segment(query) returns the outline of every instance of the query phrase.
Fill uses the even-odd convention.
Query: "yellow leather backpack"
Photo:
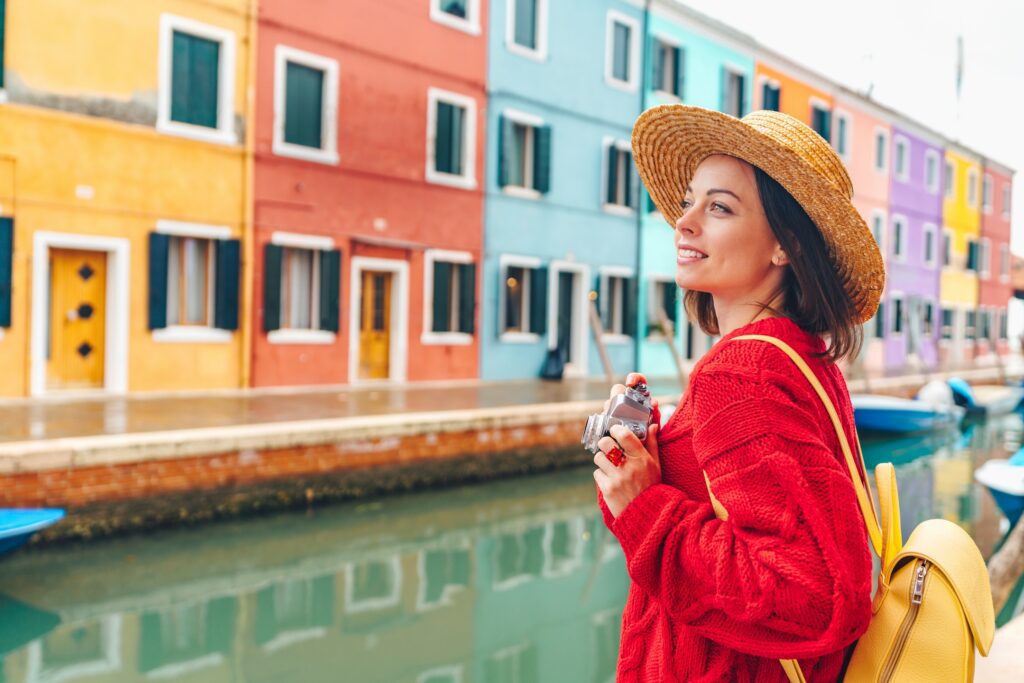
[[[759,340],[775,345],[792,359],[809,381],[824,404],[836,431],[874,550],[882,562],[870,625],[856,646],[843,681],[850,683],[920,683],[929,681],[958,682],[974,680],[974,649],[987,656],[995,631],[993,606],[986,564],[971,537],[957,525],[941,518],[923,521],[903,544],[895,470],[890,462],[879,464],[874,471],[880,499],[881,522],[879,526],[869,491],[862,484],[859,469],[834,406],[807,363],[787,343],[767,335],[743,335],[734,340]],[[779,660],[791,683],[806,682],[797,660]],[[712,493],[711,502],[719,518],[726,519],[728,514]],[[858,441],[858,456],[862,458]]]

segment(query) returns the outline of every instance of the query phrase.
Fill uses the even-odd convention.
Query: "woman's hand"
[[[610,429],[610,436],[603,437],[598,443],[599,450],[593,459],[598,468],[594,473],[595,480],[613,517],[618,517],[629,503],[649,487],[661,482],[661,473],[657,437],[660,425],[656,422],[649,426],[646,442],[641,442],[628,428],[617,424]],[[619,448],[625,456],[617,467],[606,455],[614,448]],[[612,389],[612,396],[625,392],[625,385],[615,385]],[[631,374],[626,379],[630,385],[643,376]]]

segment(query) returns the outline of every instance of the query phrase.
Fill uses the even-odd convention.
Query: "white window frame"
[[[338,114],[339,64],[337,60],[301,50],[278,43],[275,49],[274,103],[274,120],[272,150],[275,155],[330,165],[339,164],[338,141]],[[289,62],[321,71],[324,75],[321,108],[321,145],[319,149],[287,142],[285,136],[287,66]]]
[[[228,30],[169,13],[160,14],[158,55],[157,130],[164,133],[206,142],[233,145],[239,142],[234,126],[236,42],[235,34]],[[220,43],[218,66],[218,101],[217,128],[211,128],[171,120],[171,105],[173,58],[173,33],[176,31]]]
[[[536,144],[536,131],[545,125],[545,120],[536,115],[513,109],[504,109],[502,113],[503,118],[514,123],[534,128],[533,148]],[[504,193],[518,198],[534,200],[539,200],[544,196],[541,192],[532,186],[528,187],[511,185],[507,185],[501,188]],[[524,170],[524,179],[527,179],[527,170],[529,170],[531,180],[533,180],[532,175],[533,158],[534,150],[530,150],[529,162]]]
[[[429,601],[426,596],[427,581],[426,554],[432,551],[454,552],[461,551],[467,552],[472,559],[473,550],[470,541],[466,537],[453,541],[449,541],[418,550],[417,555],[418,585],[416,603],[416,612],[424,613],[440,607],[450,606],[452,602],[452,597],[465,590],[467,587],[450,584],[445,584],[440,597],[435,601]]]
[[[613,10],[609,10],[606,17],[605,81],[606,85],[626,92],[633,93],[637,92],[639,85],[640,51],[640,45],[643,40],[640,29],[640,25],[637,20],[623,13]],[[620,23],[629,27],[631,34],[629,53],[629,80],[621,81],[613,77],[614,61],[614,23]]]
[[[497,312],[498,316],[498,333],[499,341],[506,343],[533,344],[541,341],[541,336],[530,331],[509,332],[504,329],[504,323],[506,315],[505,288],[509,267],[520,267],[526,269],[537,270],[543,267],[540,258],[528,256],[512,255],[504,254],[499,257],[499,291]],[[530,309],[530,291],[524,286],[524,321],[529,327]]]
[[[907,252],[908,240],[909,222],[906,216],[901,214],[893,214],[890,219],[890,223],[892,234],[891,242],[892,246],[891,256],[895,262],[902,263],[907,262],[908,257]],[[896,229],[898,223],[902,228],[897,236]]]
[[[632,147],[629,141],[606,136],[602,140],[601,181],[601,205],[604,212],[618,216],[631,217],[636,214],[636,209],[629,203],[635,203],[635,197],[626,196],[626,205],[611,204],[607,202],[607,192],[610,170],[608,164],[609,149],[613,146],[620,152],[625,152],[632,155]],[[638,190],[638,182],[634,176],[631,191],[635,194]],[[626,174],[632,174],[632,169],[627,163]]]
[[[893,162],[894,174],[899,181],[904,182],[909,182],[911,175],[911,147],[910,142],[905,136],[899,135],[894,136],[893,151]],[[897,168],[899,156],[899,147],[903,149],[903,170]]]
[[[601,283],[601,293],[608,292],[608,286],[609,278],[613,277],[627,279],[634,277],[635,272],[632,268],[621,266],[599,266],[598,271]],[[626,334],[610,333],[602,329],[602,339],[605,343],[618,345],[631,343],[633,338]],[[625,327],[625,320],[622,320],[622,327]],[[610,316],[614,315],[614,312],[609,312]],[[625,290],[621,294],[625,297]]]
[[[432,87],[428,91],[425,177],[428,182],[469,190],[477,189],[476,173],[476,101],[473,97]],[[464,138],[462,147],[465,152],[465,161],[462,175],[458,175],[440,172],[435,169],[436,156],[436,108],[438,101],[465,108],[466,124],[463,129]]]
[[[685,72],[686,54],[683,45],[677,38],[660,33],[654,33],[653,38],[656,43],[674,48],[680,52],[681,57],[680,62]],[[676,94],[669,91],[662,90],[659,84],[654,84],[652,90],[660,96],[673,101],[682,101],[683,97],[683,93]],[[675,73],[677,84],[681,80],[685,84],[685,76]]]
[[[938,152],[933,149],[927,149],[925,153],[925,187],[930,194],[937,195],[939,191],[941,175],[943,171],[941,165],[941,161]],[[929,161],[933,161],[935,172],[934,179],[930,183],[928,177],[928,165]]]
[[[923,238],[922,246],[927,248],[927,237],[930,233],[932,244],[932,251],[931,258],[929,258],[926,250],[922,255],[922,261],[925,267],[931,269],[935,269],[939,261],[939,254],[941,250],[941,246],[939,243],[939,233],[937,225],[930,223],[925,223],[922,230]]]
[[[939,247],[939,253],[938,258],[943,270],[947,271],[955,269],[955,255],[954,251],[955,233],[953,229],[947,226],[943,226],[941,234],[942,240]],[[949,247],[949,263],[945,263],[945,245],[948,241]]]
[[[973,167],[969,167],[967,173],[967,192],[966,194],[968,207],[977,208],[978,204],[978,189],[977,185],[978,181],[978,173],[977,169]]]
[[[949,199],[955,198],[956,192],[957,166],[952,160],[945,158],[943,166],[944,198]]]
[[[1010,282],[1011,258],[1010,247],[1008,243],[1004,243],[999,246],[1000,258],[1000,266],[999,281],[1004,284]]]
[[[987,237],[981,237],[978,241],[978,273],[980,278],[986,280],[990,279],[991,273],[991,240]]]
[[[886,339],[896,338],[900,339],[906,334],[907,323],[909,322],[907,313],[908,297],[901,291],[892,291],[887,298],[888,304],[886,313]],[[900,303],[899,312],[902,316],[897,316],[897,308],[895,304],[898,300]],[[896,327],[897,320],[900,320],[901,329],[897,332]]]
[[[883,175],[888,175],[890,151],[889,149],[891,141],[889,130],[881,127],[874,127],[874,136],[872,140],[872,154],[874,158],[872,166],[876,173]],[[882,148],[884,151],[884,159],[878,160],[878,139],[880,135],[884,141]]]
[[[888,232],[888,228],[889,218],[885,210],[875,209],[871,211],[871,222],[869,228],[874,236],[874,224],[876,219],[881,219],[881,226],[878,235],[878,248],[883,255],[887,254],[886,248],[889,243]]]
[[[1012,192],[1012,185],[1009,183],[1004,183],[1002,189],[1003,194],[1002,217],[1008,221],[1011,217],[1011,208],[1012,202],[1011,198]]]
[[[657,311],[661,306],[660,295],[661,297],[660,286],[669,283],[675,284],[674,277],[670,275],[654,274],[647,278],[646,317],[649,327],[658,323]],[[665,338],[659,326],[655,332],[646,334],[644,338],[648,340],[661,340]],[[678,318],[673,331],[678,334],[680,327]],[[677,306],[680,297],[677,292]],[[640,333],[638,329],[638,338]]]
[[[403,580],[403,573],[399,555],[387,559],[379,560],[371,556],[362,562],[378,562],[389,567],[394,578],[394,583],[390,595],[356,601],[354,593],[355,584],[354,575],[357,563],[350,563],[345,565],[345,613],[354,614],[370,611],[375,611],[397,606],[401,603]]]
[[[510,53],[540,62],[545,62],[548,57],[548,0],[536,0],[536,24],[537,49],[530,49],[515,42],[515,12],[517,0],[506,0],[506,31],[505,40],[506,48]]]
[[[985,173],[982,180],[982,209],[985,214],[989,215],[993,212],[994,188],[994,180],[991,174]]]
[[[541,573],[544,578],[555,578],[569,575],[575,572],[582,564],[583,551],[586,544],[584,537],[584,521],[582,517],[578,516],[569,519],[553,520],[548,522],[545,526],[543,545],[544,553],[544,560]],[[568,537],[571,544],[571,556],[562,560],[563,564],[556,566],[552,548],[554,536],[554,529],[556,524],[565,524],[568,529]]]
[[[272,344],[313,345],[324,345],[336,343],[337,334],[329,330],[281,328],[267,333],[268,342]],[[271,244],[287,248],[317,251],[330,251],[336,247],[333,238],[322,236],[278,231],[274,231],[271,236]]]
[[[833,123],[835,135],[833,138],[833,146],[837,154],[844,162],[849,163],[852,157],[852,141],[854,133],[852,123],[852,115],[847,111],[838,107],[833,110]],[[840,120],[845,121],[845,151],[840,153],[838,144],[839,140],[838,136],[840,128],[839,123]]]
[[[416,683],[425,683],[430,680],[445,676],[449,678],[450,683],[463,683],[463,676],[464,666],[460,664],[452,665],[433,668],[419,674],[416,679]]]
[[[436,332],[432,330],[433,302],[433,286],[434,264],[439,261],[454,264],[473,264],[474,260],[471,252],[436,249],[428,249],[424,252],[423,317],[423,327],[420,340],[423,345],[437,345],[466,346],[473,343],[473,335],[458,331]]]
[[[463,19],[443,11],[441,7],[441,0],[430,0],[430,19],[435,22],[477,37],[481,33],[480,10],[480,0],[466,0],[467,17]]]
[[[233,331],[220,329],[210,325],[171,325],[151,331],[153,341],[161,343],[229,343],[233,337]],[[173,237],[189,237],[214,241],[232,238],[230,227],[166,220],[158,220],[155,227],[155,232]],[[215,311],[214,306],[216,283],[216,270],[215,255],[210,255],[212,266],[208,275],[208,305],[211,312],[210,321],[214,320]]]

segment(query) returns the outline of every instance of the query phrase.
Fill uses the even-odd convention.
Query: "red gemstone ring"
[[[620,447],[614,447],[606,453],[606,456],[613,466],[620,467],[625,460],[625,455]]]

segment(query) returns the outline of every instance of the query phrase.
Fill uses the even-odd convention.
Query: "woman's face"
[[[711,293],[717,300],[741,302],[767,300],[781,283],[782,268],[776,267],[787,262],[766,218],[758,193],[753,166],[732,156],[714,155],[704,160],[698,167],[686,192],[682,205],[683,214],[675,223],[675,239],[677,258],[676,283],[682,288]]]

